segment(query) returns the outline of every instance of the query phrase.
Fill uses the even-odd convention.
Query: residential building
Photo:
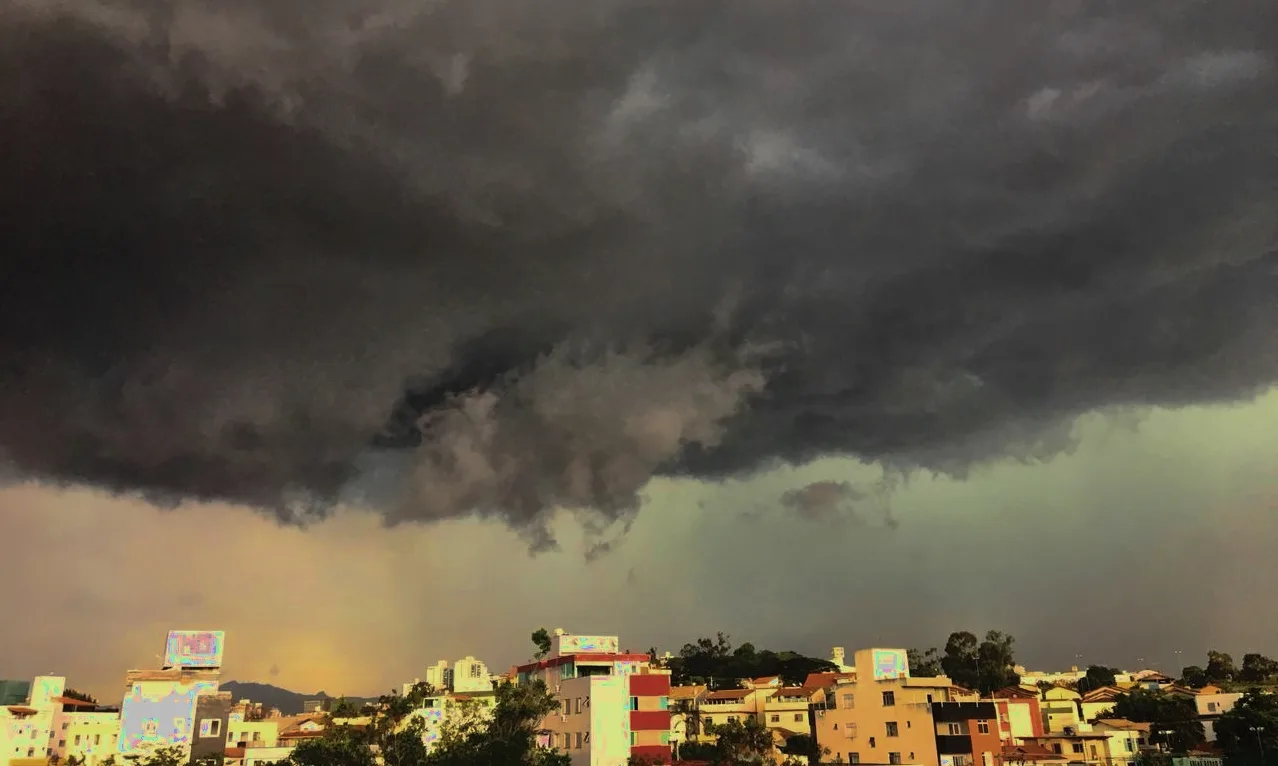
[[[780,744],[791,737],[800,734],[811,735],[811,727],[809,714],[811,698],[819,689],[812,687],[780,687],[772,694],[762,700],[761,723],[776,734],[776,741]]]
[[[1005,745],[1002,752],[1002,762],[1007,766],[1056,766],[1067,762],[1065,756],[1056,753],[1038,744],[1018,744],[1014,745]]]
[[[1045,733],[1044,724],[1039,698],[1039,692],[1018,686],[1011,686],[994,692],[991,696],[997,710],[1001,741],[1006,746],[1016,745],[1026,738],[1040,736]]]
[[[1050,731],[1041,737],[1025,738],[1025,744],[1037,744],[1056,754],[1066,756],[1071,763],[1081,763],[1096,766],[1107,766],[1113,759],[1109,748],[1110,732],[1081,730],[1074,727],[1067,727],[1061,731]]]
[[[231,702],[229,696],[201,707],[201,697],[218,695],[220,671],[215,669],[189,669],[176,667],[163,670],[133,670],[126,673],[126,690],[120,712],[120,730],[117,742],[117,754],[123,756],[144,756],[159,748],[176,747],[184,751],[189,759],[197,752],[213,751],[224,752],[226,744],[226,728]]]
[[[1000,737],[997,707],[993,701],[952,701],[932,703],[931,707],[938,758],[941,766],[994,766],[996,758],[1000,757],[1003,745]]]
[[[704,729],[734,721],[744,722],[752,718],[757,719],[761,713],[764,698],[771,695],[772,691],[745,688],[720,690],[707,693],[702,700],[701,709],[701,722]]]
[[[1128,693],[1126,689],[1116,686],[1104,686],[1081,695],[1078,705],[1082,722],[1091,722],[1104,715],[1111,713],[1119,698]]]
[[[1217,686],[1208,686],[1198,690],[1194,697],[1194,701],[1199,718],[1203,726],[1206,742],[1216,742],[1215,725],[1220,716],[1233,709],[1244,694],[1235,692],[1225,692]]]
[[[855,653],[853,662],[858,671],[850,678],[840,678],[834,686],[826,689],[824,702],[816,706],[814,726],[818,743],[831,751],[831,757],[837,762],[860,763],[940,765],[937,749],[936,730],[931,711],[932,704],[951,701],[952,683],[948,677],[910,678],[905,649],[866,649]]]
[[[1138,723],[1124,719],[1105,718],[1096,720],[1092,726],[1093,731],[1109,734],[1108,748],[1112,761],[1108,766],[1133,766],[1142,749],[1148,745],[1151,725],[1147,723]]]
[[[544,681],[560,702],[562,709],[545,717],[541,742],[570,754],[573,766],[625,766],[632,756],[655,758],[667,764],[670,760],[670,671],[652,667],[647,654],[619,650],[618,637],[575,635],[556,629],[548,657],[516,668],[518,683],[523,684],[539,679]]]
[[[703,685],[690,685],[686,686],[671,687],[669,694],[669,707],[671,714],[671,724],[670,731],[672,745],[676,750],[681,743],[689,741],[697,741],[703,730],[701,714],[701,708],[704,698],[708,692],[708,687]]]
[[[453,685],[454,671],[448,667],[448,662],[444,660],[440,660],[433,665],[427,667],[423,680],[433,688],[439,691],[447,691],[452,689]]]
[[[836,666],[838,672],[843,673],[851,673],[855,672],[855,668],[851,666],[846,665],[846,656],[845,647],[837,646],[831,649],[830,662]]]
[[[491,692],[493,688],[491,677],[485,664],[471,656],[467,656],[455,663],[452,675],[452,682],[451,691],[459,693],[474,693]]]
[[[0,707],[0,766],[22,766],[27,762],[44,764],[47,758],[53,754],[60,741],[65,745],[58,735],[59,729],[55,724],[55,715],[61,712],[59,703],[54,700],[60,698],[65,688],[65,679],[58,676],[38,676],[30,683],[10,683],[7,694],[12,695],[22,688],[27,690],[26,697],[17,703]]]
[[[1068,729],[1077,729],[1083,721],[1080,716],[1079,705],[1082,696],[1075,690],[1060,686],[1055,686],[1042,691],[1040,705],[1044,728],[1047,733],[1062,732]]]
[[[49,746],[52,755],[61,760],[74,757],[88,766],[96,766],[112,757],[117,751],[121,717],[117,711],[97,711],[95,705],[65,698],[59,698],[64,703],[62,710],[54,714],[54,732],[58,736],[50,739]]]

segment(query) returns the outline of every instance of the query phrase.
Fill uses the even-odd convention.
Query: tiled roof
[[[1123,730],[1142,731],[1147,732],[1151,730],[1151,724],[1135,722],[1126,719],[1114,718],[1097,719],[1095,723],[1105,725],[1115,729]]]
[[[685,686],[672,686],[668,695],[669,700],[694,699],[706,693],[707,687],[703,685],[689,685]]]
[[[705,699],[710,700],[739,700],[747,697],[754,693],[754,690],[746,689],[739,689],[737,690],[724,690],[711,692],[706,695]]]
[[[1004,747],[1002,751],[1002,758],[1005,763],[1051,761],[1066,761],[1065,757],[1052,751],[1041,745],[1033,744],[1024,744],[1013,747]]]
[[[840,680],[852,680],[856,678],[856,673],[828,672],[823,673],[810,673],[804,680],[803,687],[825,687],[834,685]]]
[[[992,693],[992,697],[1003,699],[1011,698],[1026,699],[1037,699],[1040,695],[1035,691],[1019,686],[1009,686],[1002,689],[997,690]]]

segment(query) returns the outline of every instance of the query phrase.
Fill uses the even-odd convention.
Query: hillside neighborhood
[[[1098,665],[1053,672],[1030,670],[1015,662],[1013,638],[993,630],[984,636],[955,632],[941,650],[834,647],[827,659],[734,645],[722,634],[687,644],[677,653],[626,649],[618,637],[540,630],[532,634],[534,654],[523,664],[495,673],[475,657],[425,666],[421,676],[376,699],[309,697],[263,685],[221,680],[225,635],[218,631],[171,631],[161,667],[126,671],[120,699],[98,700],[72,689],[61,675],[0,681],[0,766],[106,766],[133,763],[143,766],[373,766],[515,764],[590,766],[685,763],[851,764],[905,766],[1222,766],[1256,766],[1278,762],[1278,663],[1260,654],[1246,653],[1238,664],[1229,653],[1210,651],[1203,664],[1184,667],[1174,677],[1151,669],[1124,670]]]

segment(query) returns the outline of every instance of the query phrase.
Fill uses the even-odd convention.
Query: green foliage
[[[1203,744],[1205,738],[1203,726],[1198,720],[1196,707],[1193,701],[1182,697],[1168,695],[1160,691],[1138,689],[1126,694],[1119,696],[1111,712],[1103,714],[1099,717],[1114,717],[1151,724],[1150,745],[1167,745],[1172,751],[1183,752]]]
[[[537,646],[537,651],[534,656],[535,659],[539,660],[545,657],[551,652],[552,646],[552,640],[547,630],[543,627],[535,631],[531,635],[531,641]]]
[[[1114,686],[1116,682],[1117,669],[1092,664],[1086,671],[1086,675],[1077,682],[1076,690],[1082,694],[1107,686]]]
[[[1278,696],[1254,690],[1243,695],[1232,709],[1224,714],[1216,721],[1215,730],[1218,743],[1227,755],[1236,759],[1257,760],[1262,756],[1278,754]]]
[[[806,758],[808,763],[816,764],[821,762],[823,758],[831,753],[830,748],[821,746],[810,734],[798,734],[787,739],[784,746],[780,748],[783,754],[797,758]]]
[[[1208,654],[1208,662],[1205,670],[1208,680],[1214,683],[1227,683],[1233,680],[1238,673],[1231,655],[1227,653],[1210,650]]]
[[[1205,669],[1200,666],[1188,666],[1183,668],[1181,673],[1180,684],[1189,688],[1197,689],[1208,685],[1210,681],[1207,676]]]
[[[97,704],[98,700],[91,695],[77,690],[73,688],[66,688],[61,696],[68,698],[90,703]]]
[[[937,648],[930,648],[924,651],[913,649],[907,650],[908,663],[911,676],[918,677],[937,677],[945,674]]]
[[[984,641],[979,641],[975,635],[966,631],[951,633],[947,641],[944,655],[940,661],[941,666],[947,676],[956,683],[967,688],[979,690],[983,694],[987,695],[996,690],[1019,683],[1019,677],[1014,670],[1015,660],[1013,647],[1015,642],[1013,637],[999,631],[987,631]]]
[[[517,686],[506,681],[496,688],[496,702],[490,718],[485,722],[474,708],[446,725],[435,748],[423,762],[424,766],[488,766],[492,764],[509,764],[513,766],[567,766],[571,760],[567,754],[537,746],[536,737],[542,718],[559,708],[559,703],[541,681]]]
[[[359,717],[361,710],[361,706],[355,702],[344,697],[333,700],[329,709],[330,716],[334,718],[348,718]]]
[[[188,763],[188,754],[183,748],[174,746],[156,748],[145,756],[136,760],[137,766],[182,766]]]
[[[704,742],[687,741],[680,743],[677,749],[679,760],[686,761],[709,761],[713,762],[718,756],[718,751],[716,745],[712,743]]]
[[[1266,656],[1256,653],[1248,653],[1243,656],[1242,664],[1238,674],[1238,680],[1245,683],[1255,684],[1270,683],[1278,674],[1278,662]]]
[[[716,736],[715,750],[716,758],[711,762],[724,763],[738,763],[760,761],[770,754],[773,748],[773,734],[759,721],[752,716],[743,721],[731,720],[722,724],[716,724],[710,727],[710,733]]]
[[[685,644],[678,655],[669,661],[673,685],[706,684],[714,688],[735,688],[742,679],[776,675],[787,685],[801,685],[810,673],[833,672],[838,668],[831,662],[788,651],[757,650],[751,643],[747,642],[734,649],[725,633],[718,633],[714,639],[702,638],[693,643]]]

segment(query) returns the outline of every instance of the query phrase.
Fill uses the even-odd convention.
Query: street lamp
[[[1250,726],[1250,730],[1254,735],[1256,739],[1258,750],[1262,763],[1263,763],[1265,757],[1262,736],[1261,736],[1265,729],[1264,726]]]

